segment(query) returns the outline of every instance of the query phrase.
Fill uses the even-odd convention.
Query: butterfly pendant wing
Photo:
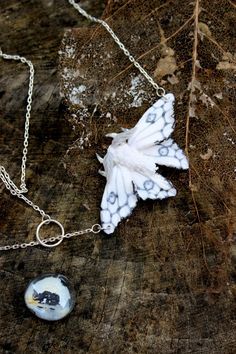
[[[138,200],[138,197],[144,200],[149,199],[162,199],[176,195],[176,191],[171,182],[167,181],[164,177],[157,173],[158,165],[163,165],[180,169],[188,169],[188,161],[183,152],[173,140],[169,138],[174,129],[174,98],[173,94],[167,94],[154,103],[144,114],[135,126],[135,127],[118,134],[111,134],[113,140],[104,159],[99,158],[99,161],[103,163],[105,171],[101,173],[107,178],[107,183],[104,192],[101,205],[101,223],[104,229],[107,234],[113,233],[120,220],[130,215]]]
[[[137,203],[137,197],[135,193],[134,193],[131,175],[129,170],[126,167],[115,165],[112,170],[111,174],[105,188],[101,204],[101,220],[102,226],[107,233],[112,233],[119,222],[123,218],[125,218],[130,215]]]
[[[174,101],[174,95],[170,93],[161,98],[154,103],[143,115],[134,128],[134,132],[129,139],[129,144],[134,146],[138,149],[142,150],[149,147],[153,146],[156,142],[160,142],[168,138],[173,131],[175,122],[174,117],[174,107],[173,109]]]

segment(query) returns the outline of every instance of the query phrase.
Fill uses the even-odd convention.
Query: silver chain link
[[[123,52],[140,72],[147,80],[153,87],[156,91],[157,96],[161,97],[166,95],[165,89],[157,84],[153,79],[140,64],[139,64],[120,40],[109,25],[104,20],[98,19],[88,14],[85,10],[80,7],[80,5],[73,0],[68,0],[69,3],[83,16],[89,20],[93,22],[98,23],[104,27],[107,30],[119,47]]]
[[[26,187],[26,167],[28,148],[29,132],[30,118],[32,103],[32,99],[34,79],[34,67],[31,61],[18,55],[11,55],[3,53],[0,47],[0,57],[9,60],[19,61],[28,65],[30,74],[29,79],[28,95],[27,102],[25,120],[24,137],[21,170],[21,183],[19,189],[12,180],[4,167],[0,164],[0,177],[3,183],[13,196],[16,196],[42,215],[42,220],[51,220],[51,217],[47,214],[29,199],[22,194],[28,191]],[[165,96],[165,89],[157,84],[153,79],[135,59],[117,36],[109,25],[104,20],[98,19],[90,15],[84,10],[73,0],[67,0],[79,13],[92,22],[98,23],[104,27],[112,37],[119,47],[128,58],[153,87],[156,91],[157,97]],[[40,241],[32,241],[28,243],[15,244],[11,245],[0,246],[0,251],[14,250],[16,249],[30,247],[54,242],[65,238],[69,238],[89,233],[98,233],[103,230],[102,226],[98,224],[94,224],[91,228],[45,239]]]
[[[46,214],[46,213],[30,200],[22,194],[22,191],[18,189],[18,188],[11,179],[9,175],[3,166],[0,165],[0,177],[5,186],[10,192],[13,196],[17,196],[18,198],[23,200],[36,211],[39,212],[42,217],[43,221],[45,219],[50,219],[50,216]]]
[[[17,196],[18,198],[23,200],[36,211],[40,213],[43,219],[50,218],[46,213],[30,200],[22,194],[27,192],[25,177],[26,179],[26,165],[28,148],[30,117],[32,103],[32,99],[34,78],[34,67],[31,61],[25,58],[18,55],[12,55],[6,54],[2,52],[0,47],[0,57],[7,60],[12,60],[19,61],[28,65],[30,73],[29,76],[29,83],[27,103],[26,110],[25,120],[24,137],[22,157],[21,172],[21,184],[19,189],[12,180],[4,167],[0,164],[0,177],[5,186],[10,192],[13,196]]]
[[[12,55],[6,54],[2,52],[1,47],[0,49],[0,57],[1,57],[7,60],[12,60],[19,61],[29,66],[29,80],[28,93],[26,110],[25,119],[24,135],[23,150],[21,168],[21,180],[20,191],[21,193],[25,193],[28,191],[26,187],[26,165],[28,150],[29,129],[30,121],[31,108],[32,104],[32,99],[34,80],[34,67],[31,61],[26,59],[25,57],[22,57],[18,55]]]
[[[85,234],[90,233],[96,234],[103,230],[103,229],[100,224],[94,224],[92,227],[84,230],[78,231],[76,231],[72,233],[66,233],[66,234],[62,236],[60,235],[48,238],[43,239],[41,242],[37,241],[32,241],[28,243],[24,243],[18,244],[18,243],[11,245],[0,246],[0,251],[2,251],[15,250],[20,248],[23,249],[29,247],[37,246],[43,243],[48,244],[64,239],[68,239],[73,237],[80,236]]]
[[[30,115],[32,103],[32,99],[34,76],[34,68],[32,62],[23,57],[21,57],[18,55],[9,55],[2,52],[0,47],[0,56],[4,59],[20,61],[27,64],[30,69],[29,85],[27,103],[25,120],[25,124],[23,150],[22,162],[21,171],[21,184],[19,189],[9,175],[4,166],[0,165],[0,178],[9,192],[14,196],[16,196],[22,200],[36,211],[41,215],[43,220],[53,221],[49,215],[42,209],[23,194],[28,191],[26,187],[25,179],[26,175],[26,165],[28,149]],[[102,226],[98,224],[94,224],[92,227],[84,230],[78,231],[44,239],[40,241],[32,241],[28,243],[18,243],[11,245],[0,246],[0,251],[14,250],[19,249],[23,249],[27,247],[31,247],[39,245],[39,244],[44,245],[51,244],[50,247],[54,247],[53,242],[58,241],[63,239],[81,235],[88,233],[92,233],[96,234],[103,230]]]

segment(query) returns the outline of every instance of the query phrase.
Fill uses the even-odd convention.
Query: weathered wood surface
[[[235,89],[234,84],[235,56],[233,51],[235,6],[230,0],[200,1],[117,1],[109,0],[103,15],[131,51],[168,91],[173,91],[177,98],[175,140],[190,153],[190,172],[164,171],[178,189],[178,197],[160,202],[141,202],[129,220],[122,223],[114,235],[87,236],[67,241],[53,251],[37,248],[1,254],[0,283],[0,344],[2,353],[202,353],[227,354],[236,352],[235,333],[235,275],[236,249],[234,236],[235,222],[235,188],[234,183],[235,155],[234,107]],[[1,2],[0,45],[5,52],[22,54],[34,62],[36,71],[27,179],[31,198],[49,213],[62,222],[68,231],[87,227],[99,220],[99,206],[105,181],[97,173],[99,166],[94,152],[104,153],[109,141],[104,135],[123,126],[131,127],[155,98],[152,89],[130,64],[105,31],[97,26],[75,29],[87,23],[63,0],[13,1]],[[1,60],[0,85],[0,160],[15,181],[19,181],[23,121],[27,89],[26,66]],[[74,284],[77,294],[76,307],[69,317],[57,323],[44,323],[29,313],[23,302],[23,293],[28,280],[44,272],[59,272],[68,276]],[[40,220],[35,212],[14,198],[1,185],[0,218],[1,244],[25,241],[34,239],[35,228]],[[83,3],[93,14],[100,16],[105,3],[87,1]],[[65,28],[75,28],[66,32],[61,48],[60,44]],[[60,72],[58,72],[58,50],[60,54]],[[59,78],[61,82],[62,99],[59,93]]]

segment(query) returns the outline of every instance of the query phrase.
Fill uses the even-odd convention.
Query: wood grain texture
[[[178,189],[178,197],[160,202],[140,202],[130,219],[121,223],[114,235],[87,236],[63,242],[56,250],[38,248],[2,253],[0,259],[0,349],[2,353],[181,353],[228,354],[236,352],[235,333],[236,260],[235,231],[235,194],[234,171],[235,166],[234,85],[235,56],[233,51],[235,7],[232,1],[214,0],[215,6],[206,1],[109,0],[105,5],[103,1],[85,1],[81,4],[94,15],[108,18],[112,27],[143,66],[168,90],[176,95],[176,128],[174,139],[188,151],[191,167],[189,173],[170,170],[163,171]],[[63,223],[67,231],[79,230],[99,221],[99,207],[105,181],[97,172],[99,166],[94,152],[104,153],[109,143],[104,134],[125,127],[132,127],[144,111],[155,100],[155,93],[129,62],[104,30],[85,21],[63,0],[11,1],[1,3],[0,44],[4,52],[24,55],[33,61],[36,71],[27,178],[30,197],[51,215]],[[0,163],[5,166],[15,181],[19,181],[23,122],[27,90],[26,66],[0,60],[0,67]],[[69,317],[57,323],[46,323],[34,317],[24,306],[23,295],[26,284],[34,277],[44,272],[59,272],[69,277],[76,290],[76,307]],[[40,220],[36,213],[11,196],[1,184],[0,214],[1,244],[34,240],[35,229]]]

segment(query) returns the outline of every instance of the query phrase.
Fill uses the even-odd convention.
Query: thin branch
[[[189,136],[190,114],[191,105],[193,92],[194,92],[195,88],[194,83],[195,85],[196,73],[197,52],[198,46],[198,34],[199,14],[200,10],[199,5],[199,1],[201,0],[196,0],[196,3],[194,13],[195,20],[194,25],[194,37],[193,50],[192,71],[192,78],[190,84],[190,91],[188,107],[188,112],[186,122],[186,131],[185,138],[186,152],[188,156]]]
[[[233,6],[235,8],[236,8],[236,4],[235,4],[230,0],[228,0],[229,4]]]
[[[194,25],[194,37],[193,50],[192,71],[192,77],[190,85],[190,91],[188,107],[188,112],[186,122],[185,146],[185,148],[187,156],[189,156],[189,150],[188,152],[189,142],[190,120],[190,112],[193,93],[195,88],[194,85],[196,77],[196,65],[197,59],[198,39],[198,35],[199,17],[200,9],[199,4],[200,0],[196,0],[196,3],[194,13],[195,20]],[[189,186],[191,190],[192,198],[196,212],[199,223],[200,225],[200,217],[193,189],[192,178],[191,170],[191,166],[190,164],[189,171]]]

